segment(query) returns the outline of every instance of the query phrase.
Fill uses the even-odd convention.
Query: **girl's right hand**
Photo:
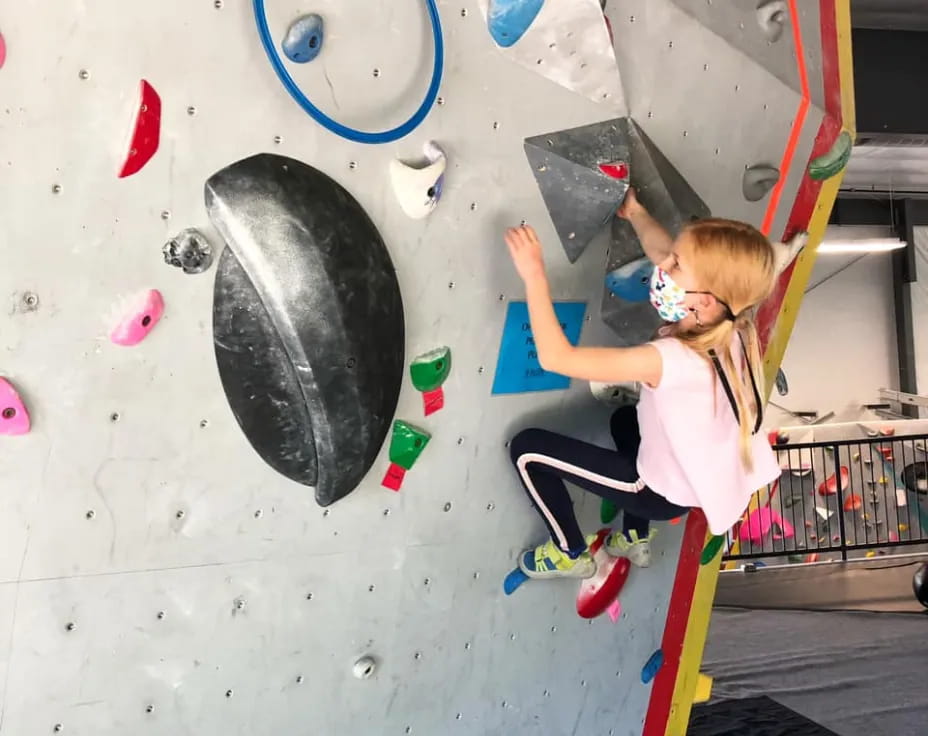
[[[624,200],[617,211],[617,215],[622,218],[631,221],[633,217],[645,211],[644,207],[639,201],[634,187],[629,187]]]

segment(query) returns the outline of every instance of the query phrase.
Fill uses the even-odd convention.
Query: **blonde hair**
[[[732,319],[727,314],[719,321],[685,330],[678,327],[670,334],[711,363],[711,350],[715,352],[729,381],[738,411],[740,430],[739,445],[742,462],[748,470],[752,470],[751,438],[762,407],[756,405],[751,380],[751,373],[759,390],[763,390],[764,382],[758,335],[754,321],[754,308],[769,296],[775,283],[775,252],[769,239],[749,224],[718,218],[693,221],[680,234],[688,236],[682,243],[689,253],[688,260],[701,288],[709,292],[729,308]],[[741,366],[740,377],[731,355],[731,344],[737,332],[743,340],[748,364]]]

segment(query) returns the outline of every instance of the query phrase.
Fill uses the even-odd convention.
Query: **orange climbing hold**
[[[138,172],[153,156],[159,147],[160,139],[161,102],[158,94],[148,82],[143,79],[140,85],[140,102],[127,155],[119,174],[119,178],[125,178]]]
[[[846,499],[843,505],[844,511],[855,511],[861,509],[863,506],[863,499],[857,494],[850,494]]]

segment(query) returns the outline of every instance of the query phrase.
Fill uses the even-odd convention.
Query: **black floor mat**
[[[694,706],[686,736],[839,736],[838,734],[815,723],[766,696],[741,699],[720,701],[713,704]]]

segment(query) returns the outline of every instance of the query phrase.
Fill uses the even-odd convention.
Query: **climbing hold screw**
[[[177,510],[175,515],[177,519],[183,519],[185,515],[185,511],[183,510]]]
[[[196,115],[197,109],[195,106],[188,106],[187,109],[187,115],[192,116]]]
[[[62,190],[62,186],[59,184],[54,184],[52,187],[52,191],[55,195],[56,194],[60,193]]]
[[[246,606],[246,601],[242,598],[237,598],[234,603],[237,610],[243,610]]]
[[[121,415],[117,412],[113,412],[110,416],[110,421],[114,423],[119,421]]]
[[[374,68],[373,71],[373,76],[376,78],[380,76],[381,74],[380,69],[378,68]]]
[[[166,615],[165,611],[158,611],[156,615],[156,616],[158,620],[162,620],[164,619]]]
[[[228,689],[225,694],[226,699],[227,698],[231,698],[234,694],[232,689]],[[218,3],[221,0],[217,0]]]
[[[154,711],[154,707],[152,704],[148,704],[147,706],[146,704],[145,712],[150,714]]]
[[[449,502],[448,502],[444,504],[444,510],[445,512],[449,512],[451,510],[452,506],[453,505]]]
[[[298,675],[296,678],[296,682],[297,684],[301,684],[304,682],[304,678],[302,675]]]
[[[89,520],[92,520],[95,516],[95,512],[92,508],[85,513],[85,518]]]
[[[59,723],[56,723],[53,728],[53,732],[58,733],[62,732],[63,730],[63,725]]]
[[[76,626],[76,624],[72,622],[68,622],[65,627],[68,632],[75,630]]]
[[[88,79],[90,75],[89,71],[85,69],[81,69],[79,72],[79,78],[83,80],[87,80]]]
[[[26,311],[35,311],[38,307],[39,300],[37,295],[32,292],[25,292],[22,297],[22,301]]]

